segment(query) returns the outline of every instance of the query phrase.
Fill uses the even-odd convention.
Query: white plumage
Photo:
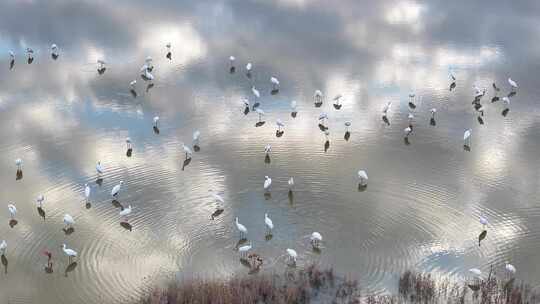
[[[192,142],[194,146],[200,145],[199,144],[200,134],[201,134],[199,130],[195,130],[193,133],[192,138]]]
[[[238,248],[238,252],[239,252],[241,257],[243,258],[246,257],[247,253],[252,249],[252,245],[251,242],[247,245],[245,245]]]
[[[404,129],[405,137],[408,137],[412,132],[412,128],[409,126],[405,128]]]
[[[293,112],[297,112],[297,104],[296,100],[292,100],[290,104],[291,110]]]
[[[508,78],[508,83],[510,84],[513,89],[517,89],[518,88],[518,84],[513,80],[510,78]]]
[[[22,159],[19,158],[15,160],[15,164],[16,164],[18,170],[20,171],[22,168],[22,163],[23,165]]]
[[[116,197],[119,193],[120,189],[121,191],[121,186],[123,185],[123,181],[120,181],[119,184],[115,185],[111,191],[111,195],[112,197]]]
[[[185,153],[186,157],[186,159],[187,159],[191,158],[192,152],[192,151],[189,147],[184,144],[182,144],[184,153]]]
[[[295,183],[294,182],[294,178],[292,177],[290,177],[288,181],[289,190],[290,188],[292,191],[292,187],[293,188]]]
[[[271,150],[272,150],[272,146],[269,144],[267,144],[264,149],[265,154],[268,154],[266,155],[270,154]]]
[[[479,221],[484,227],[488,225],[488,221],[487,218],[486,218],[482,216],[480,216]]]
[[[221,203],[224,203],[224,200],[222,196],[218,194],[214,193],[212,193],[213,198],[217,201]]]
[[[473,274],[478,277],[480,277],[482,275],[482,271],[477,268],[472,268],[468,270],[470,271],[469,272]]]
[[[320,242],[322,242],[322,235],[318,232],[313,232],[310,237],[310,241],[313,247],[315,248],[319,248],[320,246]]]
[[[297,257],[297,252],[295,250],[288,248],[286,250],[289,260],[289,262],[296,263]]]
[[[268,176],[265,176],[264,186],[264,190],[269,190],[272,183],[272,179]]]
[[[516,273],[516,269],[513,265],[508,263],[509,262],[506,262],[505,267],[506,271],[510,274],[512,275]]]
[[[285,125],[282,120],[278,118],[276,121],[276,124],[278,128],[278,130],[282,130],[280,129],[285,126]]]
[[[392,101],[388,101],[383,107],[382,111],[383,115],[386,115],[389,110],[391,107]]]
[[[62,246],[63,252],[67,255],[70,260],[74,257],[77,257],[78,253],[75,250],[67,248],[66,244],[63,244]]]
[[[10,214],[12,220],[13,219],[14,219],[16,215],[17,211],[17,209],[14,204],[9,204],[8,206],[8,210]]]
[[[469,146],[470,144],[470,139],[472,134],[472,130],[471,129],[467,129],[464,133],[463,137],[464,143],[464,145]]]
[[[235,220],[236,227],[239,232],[241,237],[246,235],[248,232],[247,228],[243,225],[244,224],[239,223],[238,217],[236,217]]]
[[[125,208],[119,212],[119,215],[122,217],[127,218],[128,215],[131,214],[132,210],[132,208],[130,204],[127,208]]]
[[[86,201],[88,201],[91,193],[91,189],[89,185],[86,182],[85,187],[85,195]]]
[[[272,77],[271,76],[270,81],[272,84],[274,88],[275,89],[279,88],[280,83],[279,81],[276,77]]]
[[[43,203],[45,199],[44,195],[38,195],[37,199],[36,197],[36,202],[37,206],[41,208],[43,205]]]
[[[0,255],[5,255],[7,248],[7,243],[4,239],[0,244]]]
[[[250,62],[249,61],[246,65],[246,69],[249,73],[252,69],[252,63]]]
[[[251,89],[253,94],[258,98],[260,98],[260,94],[259,90],[258,90],[253,86]]]
[[[63,221],[67,228],[68,227],[72,227],[72,224],[73,226],[75,222],[72,216],[68,214],[65,214],[63,218]]]
[[[155,116],[153,119],[154,127],[156,127],[157,129],[158,125],[160,119],[159,116]]]
[[[359,184],[363,186],[366,186],[368,182],[368,176],[365,170],[359,170],[358,173]]]
[[[96,171],[98,175],[104,174],[103,173],[103,169],[100,161],[98,161],[96,165]]]
[[[264,216],[265,218],[265,224],[268,232],[271,232],[273,230],[274,226],[272,220],[269,218],[267,213],[266,212]]]

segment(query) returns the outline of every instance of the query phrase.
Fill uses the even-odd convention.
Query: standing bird
[[[281,127],[282,129],[285,125],[282,120],[278,118],[276,121],[276,123],[278,130],[276,131],[281,132]]]
[[[11,71],[12,70],[14,66],[15,62],[15,55],[13,51],[9,51],[10,59],[10,63],[9,67]]]
[[[192,143],[194,147],[198,147],[199,146],[200,136],[200,132],[199,130],[195,130],[192,137]]]
[[[185,157],[186,159],[190,159],[192,155],[192,151],[189,147],[182,143],[184,154],[185,152]]]
[[[470,147],[470,143],[471,139],[472,131],[471,129],[467,129],[464,133],[463,138],[464,142],[464,146],[469,147]]]
[[[153,119],[153,123],[155,128],[158,128],[159,118],[160,120],[159,116],[155,116]]]
[[[322,235],[318,232],[313,232],[310,237],[310,243],[311,243],[313,248],[318,249],[320,248],[320,244],[322,241]]]
[[[346,132],[349,133],[350,131],[351,122],[350,121],[346,121],[344,124],[346,128]]]
[[[264,186],[263,184],[263,186],[265,191],[269,191],[272,183],[272,179],[268,176],[265,176]]]
[[[8,210],[10,214],[10,216],[12,220],[16,218],[15,217],[17,212],[17,210],[14,204],[9,204],[8,206]]]
[[[502,100],[504,104],[506,109],[508,109],[510,104],[510,100],[509,97],[506,96],[502,98]]]
[[[408,116],[408,122],[409,126],[411,126],[414,119],[414,115],[411,113],[409,113]]]
[[[411,126],[409,126],[404,129],[405,138],[409,138],[407,137],[412,133],[412,129]]]
[[[75,222],[72,216],[68,214],[65,214],[63,218],[63,221],[66,227],[64,228],[72,228]]]
[[[231,55],[229,58],[230,67],[233,68],[234,68],[235,58],[235,57]]]
[[[334,104],[334,106],[339,106],[341,105],[341,101],[340,101],[343,96],[341,95],[343,94],[338,94],[333,98]]]
[[[288,248],[286,250],[288,257],[288,263],[292,265],[296,264],[297,258],[297,252],[295,250]]]
[[[253,85],[251,89],[253,94],[258,98],[260,98],[260,94],[259,90],[257,90]]]
[[[242,98],[242,100],[241,101],[243,105],[247,108],[249,108],[250,104],[249,99],[247,98]]]
[[[27,48],[26,51],[28,60],[28,64],[30,64],[33,62],[34,56],[33,58],[34,53],[33,49],[29,48]]]
[[[59,50],[57,45],[53,43],[51,46],[51,57],[56,60],[59,56]]]
[[[136,80],[133,80],[129,83],[131,90],[135,91],[135,87],[137,82]]]
[[[273,86],[273,90],[279,90],[280,83],[278,79],[277,78],[272,76],[270,79],[270,83],[271,82]]]
[[[91,193],[91,189],[89,185],[86,182],[85,187],[85,196],[87,204],[89,202],[89,198]]]
[[[409,105],[411,108],[415,108],[416,106],[414,102],[415,98],[415,94],[416,93],[412,92],[408,95],[410,99],[409,104]]]
[[[272,146],[269,144],[267,144],[264,149],[265,154],[269,156],[270,153],[272,149]]]
[[[127,208],[125,208],[119,212],[120,217],[125,218],[123,219],[127,222],[128,218],[127,220],[128,215],[130,215],[132,211],[132,208],[130,204]]]
[[[100,176],[102,175],[104,171],[103,172],[103,168],[100,161],[98,161],[96,165],[96,171],[99,177]]]
[[[111,191],[111,196],[114,198],[116,198],[118,195],[121,189],[122,184],[123,186],[123,181],[120,181],[119,184],[115,185]]]
[[[63,252],[68,256],[68,260],[70,264],[71,262],[71,260],[76,257],[77,257],[77,252],[75,250],[67,248],[66,244],[63,244],[62,246]]]
[[[5,240],[1,240],[3,241],[0,244],[0,255],[5,255],[7,248],[7,242]]]
[[[36,199],[36,203],[39,208],[42,208],[43,204],[43,203],[45,199],[44,195],[38,195]]]
[[[368,180],[368,176],[365,170],[359,170],[357,174],[358,174],[359,184],[361,186],[367,186]]]
[[[106,68],[105,66],[106,62],[102,59],[98,59],[97,62],[98,66],[97,70],[99,74],[103,74],[105,72]]]
[[[508,82],[512,88],[513,93],[518,87],[518,84],[513,80],[510,78],[508,78]]]
[[[252,249],[252,245],[251,242],[247,245],[245,245],[238,248],[238,253],[239,251],[240,257],[241,259],[245,259],[247,255],[248,252]]]
[[[267,235],[272,234],[272,233],[274,226],[272,220],[269,218],[267,213],[265,213],[264,217],[265,225],[267,230],[266,231]]]
[[[18,172],[22,171],[22,165],[23,163],[21,159],[19,158],[15,160],[15,163],[17,167],[17,170]]]
[[[480,224],[482,224],[484,228],[485,229],[488,224],[488,222],[487,218],[486,218],[482,216],[480,216],[479,220]]]
[[[125,139],[126,145],[127,150],[131,150],[132,149],[132,145],[130,137],[128,137]]]
[[[513,276],[516,272],[516,268],[511,264],[510,265],[507,261],[505,264],[505,269],[509,275]]]
[[[290,104],[292,114],[293,113],[297,113],[297,104],[296,100],[292,100]]]
[[[392,101],[388,101],[383,107],[382,112],[383,116],[386,116],[387,114],[387,113],[391,107]]]
[[[291,192],[294,187],[294,178],[292,177],[290,177],[288,181],[289,190],[290,190]]]
[[[325,120],[328,120],[328,116],[327,113],[324,112],[320,114],[318,118],[322,125],[324,125]]]
[[[252,69],[252,63],[250,62],[248,62],[246,66],[247,73],[250,74]]]
[[[432,108],[430,111],[431,115],[432,115],[432,119],[435,119],[435,116],[437,112],[437,109],[436,108]]]
[[[235,220],[236,227],[239,232],[240,236],[241,239],[245,238],[248,232],[246,227],[243,224],[239,223],[238,217],[236,217]]]
[[[322,91],[318,90],[316,90],[313,97],[314,99],[314,103],[317,105],[321,105],[323,102],[323,95]]]

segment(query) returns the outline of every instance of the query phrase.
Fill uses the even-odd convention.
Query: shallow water
[[[198,275],[222,277],[249,272],[238,260],[235,216],[246,226],[255,251],[265,257],[265,270],[282,272],[286,247],[297,250],[299,266],[315,261],[358,278],[363,287],[374,292],[387,292],[399,273],[407,269],[427,270],[464,279],[473,266],[488,272],[490,264],[501,272],[507,260],[516,266],[518,278],[536,285],[540,280],[540,227],[539,184],[540,114],[537,109],[539,64],[538,25],[540,6],[537,1],[420,2],[402,1],[339,1],[281,0],[270,4],[265,1],[119,1],[61,1],[5,1],[0,17],[0,98],[0,202],[0,239],[7,239],[8,247],[0,277],[0,301],[12,303],[116,303],[135,300],[168,278]],[[245,96],[255,103],[251,85],[260,89],[266,124],[255,128],[258,118],[253,110],[245,116],[241,100]],[[511,76],[520,86],[505,117],[502,101],[492,103],[494,81],[501,89],[500,98],[509,92],[507,77]],[[138,72],[147,55],[154,57],[154,86],[148,89]],[[482,101],[485,111],[481,125],[472,106],[474,84],[488,91]],[[201,131],[200,148],[186,164],[181,144],[190,145],[193,131]],[[317,230],[325,237],[321,253],[313,252],[306,236]],[[60,248],[63,242],[80,253],[76,265],[69,265]],[[317,125],[320,112],[328,112],[329,146]],[[407,145],[402,138],[409,111],[414,113],[414,130]],[[478,245],[480,214],[490,219],[487,237]],[[364,169],[369,173],[369,186],[361,192],[357,187],[357,170]],[[218,207],[209,190],[224,196],[224,212],[212,220],[211,215]],[[271,240],[265,240],[264,213],[268,213],[276,226]],[[75,217],[74,233],[67,235],[62,229],[65,212]],[[16,226],[10,227],[7,203],[14,202],[18,209]],[[122,179],[125,183],[117,203],[111,202],[110,190]],[[45,273],[45,248],[53,253],[53,274]],[[325,101],[318,109],[311,99],[316,88],[324,91]],[[99,159],[106,170],[101,185],[96,183],[95,164]],[[472,128],[471,151],[463,150],[463,130]],[[121,225],[120,208],[134,206],[128,224]],[[269,78],[274,75],[282,82],[279,92],[273,95]],[[263,184],[265,174],[274,179],[269,196],[264,194]],[[23,177],[16,180],[15,158],[23,158]],[[51,43],[59,44],[60,57],[53,61],[48,50]],[[385,102],[393,101],[386,124],[380,116]],[[286,124],[283,136],[277,138],[275,122],[279,117]],[[40,216],[34,200],[41,193],[47,198]],[[32,47],[36,53],[32,64],[26,64],[25,47]],[[98,75],[95,61],[101,58],[107,62],[105,74]],[[84,183],[92,185],[90,205],[85,206]],[[343,94],[341,109],[335,110],[331,101],[336,94]],[[264,145],[272,144],[271,163],[265,163]],[[408,93],[415,91],[417,108],[410,111]],[[126,157],[125,137],[133,141],[133,155]],[[229,55],[236,56],[236,73],[229,73]],[[298,101],[298,116],[291,117],[290,100]],[[456,87],[450,92],[449,69],[457,76]],[[152,117],[160,115],[159,135],[152,128]],[[15,65],[10,71],[8,50],[16,51]],[[344,140],[346,120],[352,121],[350,139]],[[436,124],[431,126],[429,109],[437,107]],[[293,196],[288,195],[287,179],[295,178]],[[128,89],[131,80],[137,79],[135,99]],[[244,66],[253,61],[252,78],[247,78]],[[167,41],[172,44],[172,60],[165,58]]]

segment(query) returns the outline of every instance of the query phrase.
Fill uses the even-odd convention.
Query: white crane
[[[68,228],[72,228],[72,227],[75,223],[75,221],[71,215],[67,214],[65,214],[63,218],[63,221],[67,229]]]
[[[264,218],[267,234],[271,234],[273,230],[274,226],[274,225],[271,219],[269,218],[267,213],[265,213]]]
[[[240,238],[245,238],[246,234],[247,236],[248,231],[247,229],[243,224],[239,223],[238,217],[236,217],[235,220],[236,227],[239,232],[240,236]]]
[[[359,184],[362,186],[366,186],[368,182],[368,176],[365,170],[359,170],[357,174],[358,174]]]
[[[62,247],[63,251],[66,256],[68,256],[68,260],[71,264],[71,260],[76,257],[77,257],[78,253],[75,250],[67,248],[66,244],[63,244]]]
[[[111,191],[111,196],[114,198],[116,198],[118,195],[120,191],[123,184],[123,181],[120,181],[119,184],[115,185]]]
[[[320,248],[320,244],[322,241],[322,235],[318,232],[313,232],[310,237],[310,243],[311,243],[313,248],[318,249]]]
[[[272,179],[268,176],[265,176],[265,179],[263,187],[264,187],[264,190],[269,191],[272,183]]]

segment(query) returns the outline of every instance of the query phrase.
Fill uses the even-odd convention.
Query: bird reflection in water
[[[183,161],[182,171],[184,171],[185,167],[186,167],[190,164],[191,160],[191,158],[188,158]]]
[[[65,234],[66,235],[70,235],[74,233],[75,231],[73,227],[69,227],[67,228],[62,228],[62,230]]]
[[[129,223],[125,221],[121,221],[123,222],[120,222],[120,226],[129,231],[132,231],[133,226]]]
[[[487,237],[487,230],[484,230],[479,234],[478,239],[478,243],[479,247],[481,246],[481,242]]]
[[[46,213],[45,210],[41,207],[37,207],[37,210],[40,217],[41,217],[44,221],[46,217]]]
[[[10,219],[9,224],[10,227],[13,228],[18,224],[18,221],[15,219]]]
[[[66,268],[64,272],[65,277],[68,277],[68,273],[73,272],[76,268],[78,264],[76,263],[78,262],[73,262],[69,264]]]
[[[211,219],[213,220],[223,213],[224,211],[225,210],[221,208],[217,208],[211,215]]]
[[[7,274],[8,272],[8,260],[6,256],[4,255],[6,254],[2,254],[1,257],[1,262],[4,268],[4,273]]]

